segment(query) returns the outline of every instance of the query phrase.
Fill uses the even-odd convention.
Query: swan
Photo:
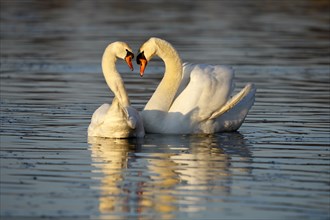
[[[236,131],[240,127],[254,102],[256,89],[254,85],[250,83],[245,86],[239,93],[231,97],[234,87],[233,79],[234,75],[233,69],[229,67],[218,65],[195,64],[187,63],[182,64],[181,59],[177,52],[171,44],[163,39],[152,37],[141,46],[137,58],[137,62],[140,66],[140,75],[143,76],[146,66],[153,56],[158,56],[165,62],[165,72],[163,78],[152,96],[141,113],[146,133],[183,134],[210,134],[218,132],[225,132]]]
[[[134,56],[130,47],[126,43],[117,41],[110,44],[105,49],[102,59],[102,70],[107,84],[114,94],[114,97],[111,105],[106,103],[102,105],[93,113],[90,124],[88,128],[88,136],[100,137],[115,138],[142,137],[145,135],[143,123],[142,119],[137,110],[130,106],[130,102],[122,79],[115,66],[117,58],[124,59],[131,70],[133,70],[132,59]]]

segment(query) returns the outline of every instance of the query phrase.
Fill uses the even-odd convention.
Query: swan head
[[[134,55],[131,48],[127,43],[118,41],[109,45],[112,49],[114,52],[116,57],[121,59],[125,60],[125,61],[131,70],[133,71],[133,67],[132,60],[134,57]]]
[[[139,53],[136,59],[138,65],[140,65],[140,76],[142,77],[144,73],[146,67],[151,58],[156,54],[157,46],[157,38],[152,37],[141,46],[139,50]]]

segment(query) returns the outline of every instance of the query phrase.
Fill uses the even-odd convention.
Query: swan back
[[[219,65],[193,64],[185,64],[183,68],[184,70],[184,76],[178,91],[178,96],[174,101],[169,111],[170,112],[180,112],[184,115],[194,111],[194,120],[200,121],[210,117],[213,113],[224,105],[227,101],[232,91],[234,86],[233,82],[234,72],[231,68]],[[188,75],[190,77],[188,83]]]

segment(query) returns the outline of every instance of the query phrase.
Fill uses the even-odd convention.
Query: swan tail
[[[217,111],[212,114],[209,119],[215,119],[232,109],[245,99],[249,96],[252,96],[253,98],[252,104],[249,106],[251,107],[254,101],[254,98],[256,90],[254,84],[249,83],[237,94],[227,101],[228,102]]]

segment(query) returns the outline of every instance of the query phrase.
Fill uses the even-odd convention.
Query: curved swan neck
[[[147,104],[144,110],[154,110],[167,111],[169,110],[179,86],[182,78],[182,62],[177,52],[172,45],[165,41],[160,39],[154,38],[156,49],[155,55],[159,56],[163,60],[165,64],[165,72],[162,80],[158,86],[156,90]]]
[[[126,107],[130,105],[129,99],[122,79],[116,68],[115,64],[117,60],[116,53],[114,49],[111,44],[105,49],[105,51],[102,58],[102,66],[103,74],[105,78],[107,84],[119,101],[122,107]]]

